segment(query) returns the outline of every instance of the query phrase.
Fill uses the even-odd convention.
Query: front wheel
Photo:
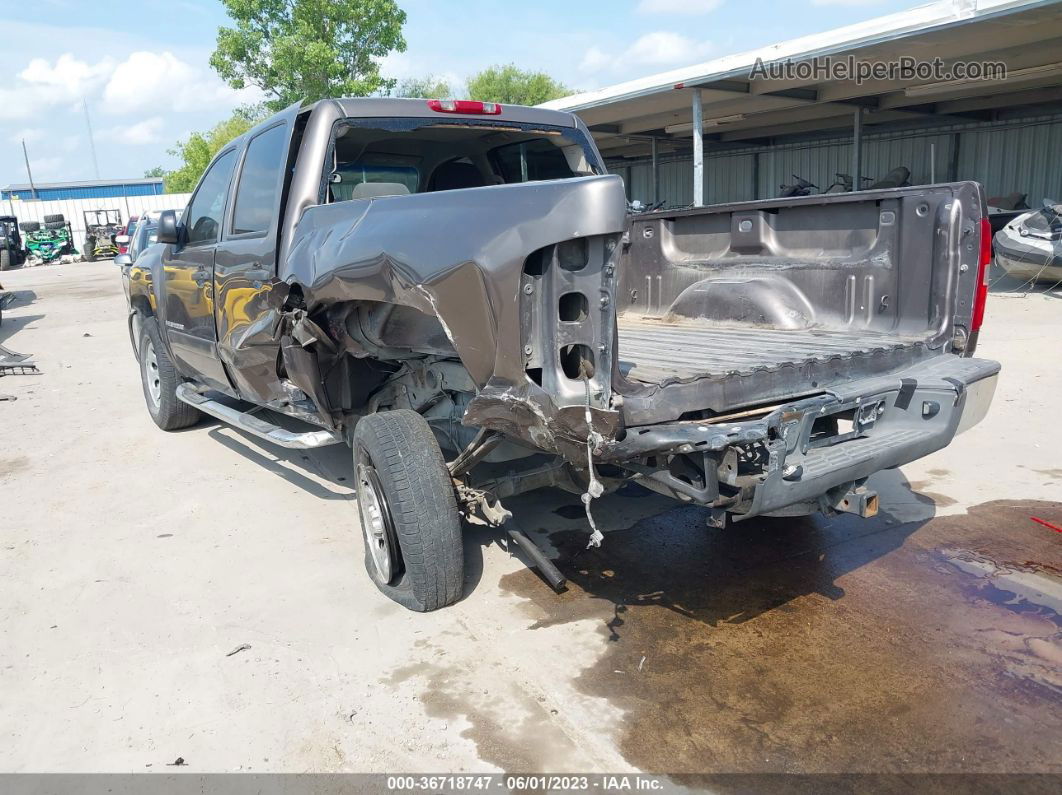
[[[463,553],[460,524],[453,485],[434,434],[422,416],[409,410],[396,410],[363,417],[355,427],[353,445],[358,505],[365,545],[365,564],[369,574],[381,592],[409,609],[420,612],[435,610],[455,602],[461,597],[463,581]]]
[[[177,398],[176,391],[182,380],[174,367],[162,342],[156,318],[146,318],[141,325],[139,341],[140,365],[144,395],[149,413],[154,421],[161,429],[169,431],[187,427],[198,421],[201,412]]]

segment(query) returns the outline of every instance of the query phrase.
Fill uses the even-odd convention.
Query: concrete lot
[[[1001,360],[1005,369],[987,421],[929,459],[875,477],[883,512],[875,519],[756,520],[723,532],[705,529],[704,512],[647,496],[611,496],[596,509],[610,533],[602,549],[584,553],[586,527],[574,497],[552,492],[512,501],[525,529],[546,533],[572,585],[557,597],[485,530],[468,532],[465,600],[437,614],[413,615],[379,595],[364,572],[347,452],[342,447],[311,454],[283,451],[211,421],[172,435],[157,430],[147,414],[126,333],[119,270],[107,262],[26,269],[0,275],[20,301],[4,313],[0,342],[36,357],[42,374],[0,378],[0,391],[18,399],[0,403],[0,771],[165,771],[180,756],[192,771],[966,771],[1062,771],[1062,536],[1029,517],[1062,526],[1062,432],[1060,425],[1062,305],[1059,294],[991,297],[980,355]]]

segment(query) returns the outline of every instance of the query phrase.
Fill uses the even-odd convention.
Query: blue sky
[[[82,103],[89,105],[101,178],[141,177],[148,167],[175,165],[166,150],[191,131],[205,129],[227,116],[234,106],[257,98],[253,91],[236,92],[226,87],[208,66],[217,28],[227,22],[222,4],[213,0],[138,0],[127,2],[72,0],[0,1],[0,17],[5,43],[0,76],[0,185],[26,182],[20,143],[25,138],[37,182],[95,178]],[[560,0],[521,2],[476,0],[398,0],[408,17],[405,29],[408,51],[387,57],[384,74],[399,78],[436,73],[456,84],[486,65],[509,62],[548,72],[575,89],[586,90],[849,24],[918,5],[917,0]]]

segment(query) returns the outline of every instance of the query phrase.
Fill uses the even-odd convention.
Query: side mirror
[[[115,237],[115,242],[121,245],[125,245],[129,243],[130,237],[124,234],[120,234]]]
[[[158,221],[157,242],[165,244],[177,244],[179,241],[179,234],[178,223],[175,211],[171,210],[166,210],[161,213]]]
[[[117,254],[113,259],[114,264],[120,266],[127,266],[132,265],[133,261],[129,254]]]

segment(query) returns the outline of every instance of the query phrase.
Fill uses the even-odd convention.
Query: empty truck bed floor
[[[917,346],[926,338],[922,335],[901,335],[871,331],[808,329],[793,330],[680,323],[668,323],[620,318],[619,326],[619,364],[621,372],[629,378],[645,383],[657,384],[665,382],[688,381],[707,376],[746,375],[760,370],[815,361],[857,357],[880,351],[888,351]]]

